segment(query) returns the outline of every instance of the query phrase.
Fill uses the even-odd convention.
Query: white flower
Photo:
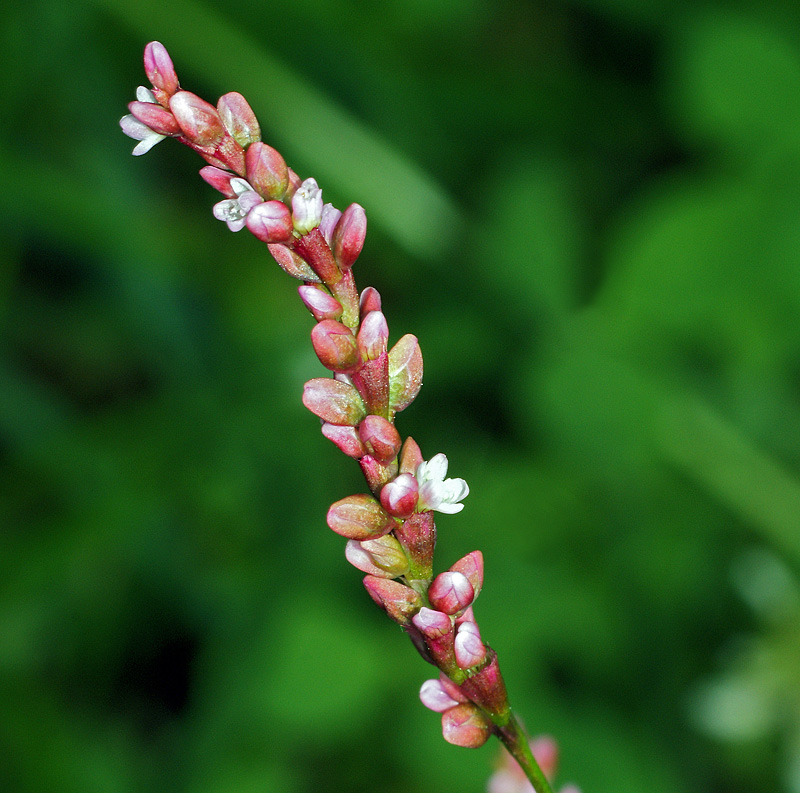
[[[255,206],[263,202],[263,198],[256,192],[248,182],[243,179],[236,177],[230,180],[230,186],[236,195],[236,197],[219,202],[213,206],[213,215],[219,220],[226,222],[231,231],[236,232],[245,227],[247,214]]]
[[[292,210],[294,230],[304,236],[319,225],[321,220],[323,209],[322,192],[314,178],[308,178],[302,182],[292,198]]]
[[[440,452],[428,461],[423,462],[416,468],[416,476],[419,486],[419,510],[434,510],[449,514],[454,514],[462,510],[464,505],[460,503],[469,493],[469,488],[465,480],[458,478],[445,478],[448,466],[447,457]]]
[[[155,132],[129,113],[121,118],[119,123],[124,134],[133,139],[140,141],[134,148],[132,154],[138,156],[146,153],[155,145],[167,136]],[[157,104],[155,97],[151,91],[143,86],[138,86],[136,93],[137,101]]]

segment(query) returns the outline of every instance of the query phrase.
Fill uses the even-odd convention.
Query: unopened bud
[[[286,242],[291,238],[292,228],[291,214],[283,202],[273,200],[264,202],[255,207],[248,213],[246,223],[247,227],[258,239],[269,244]]]
[[[323,207],[322,192],[314,178],[307,178],[300,186],[293,195],[291,200],[294,229],[301,235],[307,234],[319,225],[321,219]]]
[[[156,40],[147,44],[144,51],[144,70],[153,87],[164,92],[169,96],[175,94],[179,88],[179,82],[171,58],[163,44]]]
[[[442,714],[442,727],[443,737],[448,743],[466,748],[477,748],[485,744],[491,734],[490,726],[478,707],[470,703],[463,703],[449,709]]]
[[[372,311],[364,316],[357,335],[359,350],[364,361],[376,360],[386,351],[389,333],[388,326],[384,314],[380,311]]]
[[[359,459],[366,454],[366,450],[358,435],[356,428],[352,426],[336,425],[328,423],[323,423],[321,430],[323,435],[334,443],[343,453],[352,458]]]
[[[482,662],[486,656],[487,650],[482,642],[478,626],[473,622],[462,622],[457,628],[454,644],[454,650],[456,662],[461,669],[468,669]]]
[[[361,292],[359,305],[360,311],[360,316],[365,317],[370,311],[381,311],[381,298],[378,290],[371,286],[366,288]]]
[[[432,583],[428,591],[428,596],[432,606],[438,610],[449,615],[454,615],[470,606],[474,598],[474,590],[466,576],[461,573],[447,571],[437,576]]]
[[[400,339],[389,352],[389,404],[390,410],[396,413],[406,408],[416,397],[422,385],[423,369],[423,361],[417,338],[411,334],[407,334]]]
[[[408,558],[396,538],[389,533],[379,538],[363,541],[350,540],[347,544],[345,551],[346,559],[354,566],[364,572],[379,577],[392,579],[404,575],[408,569]]]
[[[401,446],[401,440],[398,432],[392,423],[379,415],[368,415],[358,427],[359,436],[370,454],[382,464],[389,464],[397,455]]]
[[[424,682],[419,693],[420,699],[424,706],[433,711],[441,713],[459,704],[459,702],[451,698],[449,694],[445,691],[439,679],[431,679]]]
[[[384,485],[380,492],[380,500],[382,505],[390,514],[400,518],[407,518],[413,513],[418,501],[418,485],[414,476],[407,473],[402,473],[393,480]]]
[[[308,282],[319,283],[320,279],[307,262],[290,248],[284,244],[276,243],[268,244],[268,248],[274,259],[287,274],[295,278]]]
[[[337,209],[330,203],[323,204],[319,230],[330,247],[333,231],[342,215],[341,211]]]
[[[363,581],[364,585],[374,602],[387,612],[389,617],[401,625],[409,626],[413,615],[422,607],[422,598],[416,591],[398,581],[367,575]]]
[[[424,460],[419,445],[409,436],[405,441],[402,448],[400,456],[400,472],[414,474],[419,466]]]
[[[303,285],[297,288],[301,298],[306,307],[318,322],[327,319],[337,320],[341,318],[343,312],[343,308],[340,302],[329,293],[323,289],[315,286],[307,285]]]
[[[360,365],[360,361],[355,337],[350,328],[332,319],[321,320],[312,330],[311,335],[312,345],[317,356],[322,364],[331,371],[342,373],[352,372]]]
[[[331,506],[327,514],[327,525],[336,533],[348,538],[361,541],[376,538],[387,534],[396,525],[394,520],[380,505],[373,497],[365,494],[360,494],[347,497],[336,502]]]
[[[223,125],[227,131],[240,146],[245,149],[255,142],[260,141],[261,134],[259,123],[249,104],[242,95],[236,92],[231,92],[224,95],[218,100],[217,109]]]
[[[252,144],[247,150],[245,157],[247,179],[260,194],[269,199],[283,199],[289,183],[288,169],[283,157],[278,151],[262,142],[258,141]]]
[[[200,169],[200,176],[210,185],[228,198],[232,198],[236,197],[236,192],[231,185],[231,179],[236,177],[230,172],[214,166],[208,165]]]
[[[449,616],[437,610],[431,609],[423,606],[414,617],[412,621],[415,627],[428,639],[434,640],[446,636],[452,629],[452,622]]]
[[[172,113],[158,104],[150,102],[134,101],[128,104],[130,113],[154,132],[164,135],[175,135],[180,134],[181,130]]]
[[[462,573],[469,581],[474,591],[473,601],[477,598],[482,588],[484,575],[484,562],[482,553],[476,550],[468,554],[451,566],[449,571]]]
[[[313,413],[326,422],[339,425],[357,426],[367,414],[362,400],[356,389],[350,384],[327,378],[314,378],[305,384],[302,400],[304,405]]]
[[[217,110],[210,104],[193,93],[186,91],[179,91],[170,98],[169,103],[170,108],[183,134],[190,142],[199,146],[213,146],[224,137],[225,131]]]
[[[354,203],[347,207],[338,222],[334,230],[331,241],[334,254],[342,270],[350,269],[358,257],[364,245],[367,224],[365,210],[359,205]]]

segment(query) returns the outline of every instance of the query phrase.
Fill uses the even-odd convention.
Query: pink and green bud
[[[372,311],[381,311],[381,298],[378,290],[373,287],[366,287],[361,293],[359,302],[360,316],[364,317]]]
[[[320,278],[312,269],[306,261],[286,245],[278,243],[268,244],[268,249],[275,260],[284,271],[289,275],[300,280],[313,283],[320,283]]]
[[[347,538],[360,541],[372,539],[383,536],[392,530],[396,524],[394,519],[387,513],[373,497],[365,494],[361,494],[347,497],[336,502],[331,506],[327,514],[327,525],[336,533]]]
[[[405,441],[401,450],[400,459],[400,472],[403,473],[415,474],[418,466],[424,461],[420,448],[416,442],[409,436]]]
[[[451,566],[449,571],[461,573],[466,576],[472,586],[474,593],[473,601],[477,598],[482,588],[484,575],[484,562],[482,553],[477,550],[468,554]]]
[[[291,215],[287,207],[282,202],[273,200],[264,202],[255,207],[248,213],[246,223],[248,229],[260,240],[269,244],[286,242],[291,238],[292,230],[292,222]]]
[[[231,180],[237,177],[230,172],[214,166],[208,165],[200,169],[200,177],[210,185],[228,198],[235,198],[236,192],[231,185]]]
[[[397,465],[395,460],[388,463],[382,463],[369,453],[358,460],[360,466],[371,491],[376,494],[390,481],[396,477],[397,473]]]
[[[361,542],[351,539],[347,544],[345,551],[346,560],[363,572],[382,578],[396,578],[405,574],[408,570],[408,558],[397,540],[390,533],[378,538]]]
[[[408,518],[395,530],[395,534],[405,549],[412,563],[412,569],[410,577],[416,580],[429,580],[432,574],[432,564],[436,538],[436,529],[432,512],[415,512]]]
[[[490,713],[501,718],[508,714],[510,707],[508,701],[506,689],[499,667],[496,654],[493,650],[487,648],[487,654],[488,662],[484,659],[484,664],[477,673],[472,675],[461,683],[460,688],[467,697]]]
[[[342,215],[341,211],[337,209],[330,203],[323,204],[323,206],[319,229],[329,246],[331,246],[332,235],[335,227]]]
[[[369,361],[378,359],[382,353],[386,352],[389,334],[388,325],[382,311],[372,311],[365,315],[361,322],[357,337],[362,360]]]
[[[130,113],[152,131],[165,136],[179,135],[181,130],[172,113],[158,104],[147,101],[132,101],[128,106]]]
[[[286,193],[284,197],[285,200],[290,200],[302,184],[303,180],[290,168],[288,168],[288,185]]]
[[[250,145],[260,140],[261,135],[259,123],[249,104],[242,95],[236,92],[231,92],[224,95],[218,100],[217,109],[224,128],[237,144],[246,149]]]
[[[434,608],[448,615],[455,615],[469,607],[474,599],[474,590],[466,576],[462,573],[446,571],[437,576],[432,583],[428,591],[429,600]]]
[[[147,44],[144,51],[144,69],[147,76],[154,88],[165,93],[167,98],[179,91],[179,84],[172,60],[164,46],[159,41],[154,41]]]
[[[248,147],[245,157],[246,172],[248,180],[265,198],[282,200],[285,196],[289,183],[288,169],[282,155],[275,149],[262,142],[258,141]]]
[[[359,435],[369,454],[383,464],[389,464],[397,455],[401,446],[401,439],[394,425],[386,419],[377,415],[368,415],[358,427]]]
[[[322,288],[310,285],[303,285],[298,288],[299,295],[304,304],[318,322],[328,319],[337,320],[341,318],[343,312],[343,308],[340,302],[329,293]]]
[[[179,91],[170,98],[169,106],[185,138],[195,145],[205,147],[211,147],[220,142],[225,135],[225,129],[215,107],[193,93],[186,91]]]
[[[456,662],[460,668],[465,670],[478,665],[486,658],[487,650],[481,639],[478,627],[475,622],[462,622],[457,628],[454,643],[454,650]]]
[[[402,411],[415,399],[422,385],[423,369],[423,361],[417,338],[411,334],[407,334],[400,339],[389,352],[389,408],[394,413]]]
[[[384,485],[380,492],[380,500],[382,505],[388,512],[396,517],[403,518],[409,517],[415,510],[418,498],[418,485],[413,475],[406,473],[401,473],[393,480]]]
[[[340,373],[346,373],[354,371],[360,364],[359,355],[355,337],[349,328],[333,319],[326,319],[319,322],[312,330],[311,335],[312,345],[321,363],[329,370]]]
[[[459,701],[454,700],[445,690],[440,680],[436,679],[430,679],[423,683],[419,693],[420,699],[423,705],[433,711],[441,713],[449,709],[458,705]]]
[[[358,435],[356,428],[352,426],[336,425],[327,423],[323,423],[321,429],[323,436],[332,441],[343,453],[352,458],[357,459],[361,458],[366,454],[366,450]]]
[[[453,629],[452,621],[449,616],[440,611],[426,607],[422,607],[413,618],[412,622],[417,629],[425,636],[427,640],[437,640],[447,636]]]
[[[304,180],[291,199],[294,230],[301,235],[307,234],[320,224],[323,209],[322,192],[314,178]]]
[[[366,412],[362,399],[355,388],[348,383],[328,378],[314,378],[305,384],[302,400],[304,405],[313,413],[326,422],[337,425],[357,426],[364,419]]]
[[[471,703],[463,703],[447,710],[442,715],[442,730],[444,739],[451,744],[466,748],[478,748],[487,742],[491,734],[491,729],[490,725],[482,714],[479,708]]]
[[[373,601],[385,611],[391,619],[399,624],[410,628],[411,618],[422,606],[422,598],[416,591],[398,581],[367,575],[363,581],[364,585]]]
[[[353,203],[345,210],[334,229],[331,241],[334,254],[342,270],[350,269],[358,257],[364,245],[367,225],[366,214],[360,205]]]

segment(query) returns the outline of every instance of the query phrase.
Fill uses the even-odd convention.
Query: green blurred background
[[[431,671],[367,597],[323,518],[331,501],[363,489],[357,467],[323,438],[299,399],[303,381],[322,373],[307,340],[312,323],[289,280],[247,232],[234,236],[210,214],[217,195],[195,174],[202,162],[169,140],[139,159],[116,124],[143,78],[141,50],[153,38],[169,47],[184,86],[212,100],[230,89],[247,95],[271,141],[302,176],[316,175],[328,201],[365,205],[371,230],[357,269],[359,284],[380,289],[394,339],[413,331],[425,354],[426,387],[397,423],[428,456],[443,450],[472,489],[462,515],[440,519],[439,570],[478,547],[486,556],[487,583],[476,610],[486,639],[498,649],[515,705],[532,732],[556,735],[563,752],[561,780],[578,782],[586,793],[800,793],[800,5],[794,0],[391,0],[301,0],[210,5],[199,2],[14,0],[2,18],[0,457],[0,789],[12,793],[482,792],[498,750],[449,747],[416,692]]]

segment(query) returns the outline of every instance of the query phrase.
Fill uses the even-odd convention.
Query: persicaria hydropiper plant
[[[469,490],[464,479],[447,478],[448,460],[442,453],[425,460],[415,440],[399,436],[394,417],[414,400],[422,385],[423,362],[417,338],[408,333],[389,348],[389,332],[378,292],[373,287],[357,290],[352,270],[365,242],[366,216],[363,207],[353,203],[342,212],[324,201],[314,178],[300,179],[276,150],[263,142],[255,114],[241,94],[228,92],[215,106],[181,88],[170,56],[162,44],[153,41],[145,47],[144,66],[152,88],[140,87],[120,123],[125,134],[139,141],[132,152],[139,156],[168,136],[194,149],[208,164],[199,171],[203,179],[225,196],[212,210],[233,232],[245,228],[266,244],[271,255],[288,274],[303,282],[297,292],[317,323],[311,333],[312,348],[333,377],[314,378],[304,385],[303,404],[322,421],[322,434],[361,466],[370,493],[347,496],[333,504],[326,515],[329,528],[347,539],[346,560],[366,574],[363,582],[371,598],[406,632],[423,658],[439,669],[439,677],[423,683],[419,697],[429,709],[441,713],[443,736],[450,744],[476,748],[496,734],[516,761],[489,780],[492,793],[552,792],[545,773],[534,758],[529,742],[510,708],[496,653],[484,642],[472,607],[483,585],[483,556],[474,550],[434,577],[433,558],[436,534],[433,512],[458,513]],[[547,749],[542,765],[548,772],[554,771],[554,752]]]

